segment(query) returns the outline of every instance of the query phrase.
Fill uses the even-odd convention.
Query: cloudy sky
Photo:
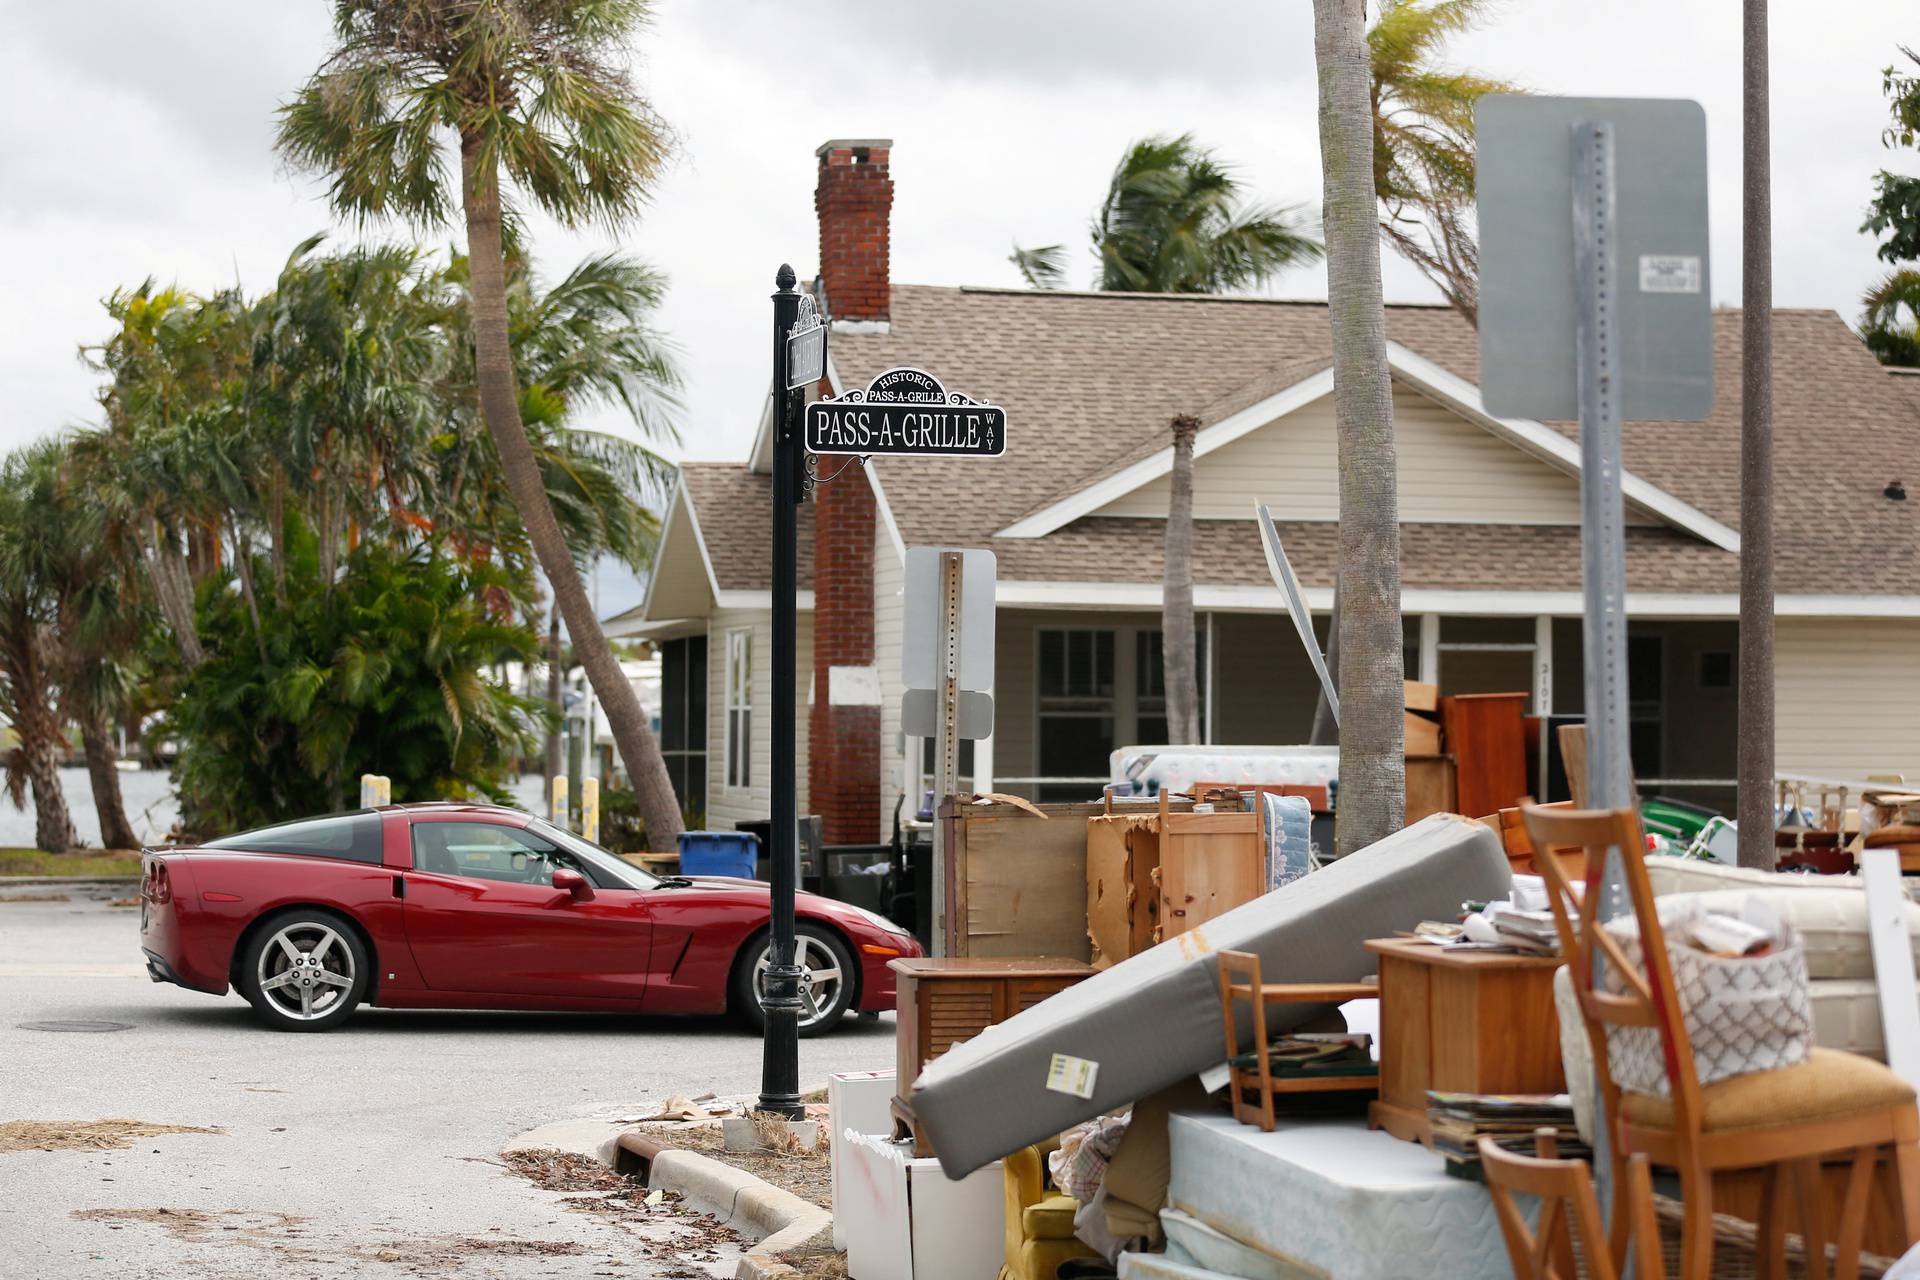
[[[664,268],[673,284],[661,321],[680,346],[688,383],[680,454],[701,459],[743,455],[764,385],[766,299],[776,265],[790,259],[806,278],[814,268],[813,147],[832,136],[894,138],[894,279],[937,284],[1017,284],[1006,258],[1011,243],[1073,245],[1076,277],[1091,274],[1085,223],[1124,144],[1149,132],[1191,130],[1233,162],[1261,199],[1316,203],[1319,189],[1309,6],[1302,0],[1065,0],[903,4],[893,0],[659,0],[657,22],[634,49],[637,79],[678,134],[681,148],[645,216],[611,242]],[[331,222],[311,180],[286,172],[270,152],[273,109],[324,56],[328,10],[323,0],[90,0],[82,5],[3,0],[10,39],[0,58],[14,103],[0,142],[0,224],[6,304],[0,311],[1,447],[91,418],[93,378],[76,359],[77,344],[104,335],[100,298],[148,276],[198,291],[240,280],[251,292],[268,287],[291,245]],[[1777,304],[1834,308],[1851,318],[1876,268],[1871,242],[1856,231],[1882,152],[1880,71],[1920,30],[1889,26],[1884,4],[1834,0],[1821,4],[1776,3],[1773,45]],[[1696,97],[1709,117],[1715,300],[1738,303],[1740,30],[1733,0],[1508,0],[1483,31],[1457,41],[1451,60],[1543,92]],[[554,273],[610,241],[536,225],[535,252]],[[1388,258],[1387,297],[1412,301],[1434,296],[1413,271]],[[1323,277],[1302,269],[1272,286],[1282,296],[1322,297]]]

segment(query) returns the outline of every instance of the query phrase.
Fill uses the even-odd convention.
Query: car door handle
[[[404,899],[406,895],[406,882],[403,876],[395,875],[392,879],[392,896],[397,899]]]

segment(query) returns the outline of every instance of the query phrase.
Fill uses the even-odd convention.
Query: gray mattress
[[[1509,866],[1495,832],[1475,821],[1439,813],[1307,876],[1107,969],[956,1046],[927,1066],[912,1086],[911,1106],[946,1174],[953,1178],[1216,1065],[1224,1058],[1216,950],[1241,950],[1259,955],[1265,982],[1354,981],[1378,970],[1363,942],[1433,919],[1455,919],[1462,900],[1503,897],[1510,883]],[[1046,1088],[1055,1053],[1097,1063],[1091,1098]],[[1286,1030],[1325,1006],[1272,1005],[1268,1011],[1269,1031]]]

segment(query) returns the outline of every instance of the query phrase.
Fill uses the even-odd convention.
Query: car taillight
[[[155,861],[153,873],[153,887],[152,900],[158,904],[165,904],[171,900],[170,876],[165,862]]]

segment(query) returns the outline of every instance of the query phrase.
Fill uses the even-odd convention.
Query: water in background
[[[120,773],[123,800],[130,821],[142,842],[151,843],[164,837],[178,816],[178,805],[166,770],[143,770]],[[59,770],[61,783],[78,836],[84,845],[96,847],[100,844],[99,824],[86,769],[74,767]],[[27,808],[16,809],[0,795],[0,847],[31,847],[35,841],[34,816],[30,794]],[[545,813],[543,778],[532,774],[520,776],[511,787],[516,803],[532,812]]]

